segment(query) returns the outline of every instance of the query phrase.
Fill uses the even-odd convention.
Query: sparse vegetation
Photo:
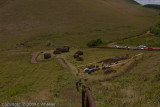
[[[87,43],[87,46],[91,47],[92,46],[97,46],[103,43],[101,39],[95,39],[97,40],[92,40]]]
[[[155,25],[150,28],[150,30],[153,34],[158,35],[160,35],[160,23],[159,23]]]
[[[151,34],[152,33],[154,34],[152,35],[148,34],[150,35],[144,35],[140,34],[143,36],[138,37],[134,36],[136,37],[126,38],[123,40],[119,40],[118,43],[120,45],[136,46],[142,45],[143,44],[149,47],[160,47],[160,23],[159,23],[155,24],[155,25],[150,27]]]
[[[147,36],[143,36],[136,38],[131,38],[123,41],[119,41],[118,44],[121,45],[134,46],[145,45],[149,47],[160,47],[160,38],[158,36],[150,35],[145,35]]]
[[[46,46],[51,46],[52,44],[50,40],[49,39],[46,43]]]

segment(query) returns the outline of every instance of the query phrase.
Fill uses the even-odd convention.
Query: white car
[[[114,48],[119,48],[119,46],[118,45],[114,45]]]
[[[123,46],[124,49],[130,49],[130,47],[128,46]]]
[[[148,46],[142,45],[138,46],[138,47],[142,48],[146,48]]]
[[[137,49],[142,50],[145,48],[139,47],[135,48]]]

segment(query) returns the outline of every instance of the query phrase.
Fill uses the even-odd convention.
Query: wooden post
[[[96,105],[91,92],[90,89],[86,88],[84,89],[85,91],[87,96],[86,96],[88,100],[89,104],[89,106],[87,107],[96,107]],[[87,105],[87,104],[86,103],[86,105]]]
[[[86,96],[86,107],[90,107],[89,103],[88,96]]]
[[[85,91],[86,90],[82,89],[82,107],[85,107]]]
[[[76,82],[76,88],[78,92],[79,90],[79,84],[80,83]]]

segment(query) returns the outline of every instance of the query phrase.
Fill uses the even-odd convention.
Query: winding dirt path
[[[147,31],[147,32],[141,35],[134,37],[136,38],[142,36],[151,35],[155,35],[153,34],[152,34],[150,30]]]
[[[40,51],[32,53],[31,63],[34,64],[39,63],[37,61],[37,57],[44,51]],[[59,62],[64,68],[68,68],[68,65],[66,64],[64,59],[62,58],[57,58]]]
[[[36,64],[34,63],[39,63],[37,61],[37,57],[44,51],[38,51],[40,52],[36,52],[32,53],[31,63]]]
[[[58,58],[59,63],[65,68],[68,68],[67,64],[65,62],[62,58]]]
[[[153,34],[149,31],[147,31],[147,32],[141,35],[134,37],[132,38],[137,38],[141,36],[151,35],[155,35]],[[114,47],[117,43],[118,42],[113,42],[111,43],[110,43],[106,46],[110,48],[116,48]],[[150,47],[154,49],[152,50],[160,50],[160,47]],[[129,46],[131,50],[132,49],[134,50],[138,47],[134,46]],[[123,47],[125,46],[121,46],[117,45],[120,47],[116,49],[125,49]],[[148,50],[148,48],[143,49],[146,50]],[[127,40],[126,38],[125,40]]]

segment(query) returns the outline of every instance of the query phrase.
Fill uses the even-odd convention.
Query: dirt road
[[[40,52],[35,52],[32,54],[31,63],[36,64],[34,63],[39,63],[37,61],[37,57],[40,56],[38,55],[44,51],[38,51]]]
[[[69,67],[67,65],[62,58],[58,58],[59,63],[65,68]]]

